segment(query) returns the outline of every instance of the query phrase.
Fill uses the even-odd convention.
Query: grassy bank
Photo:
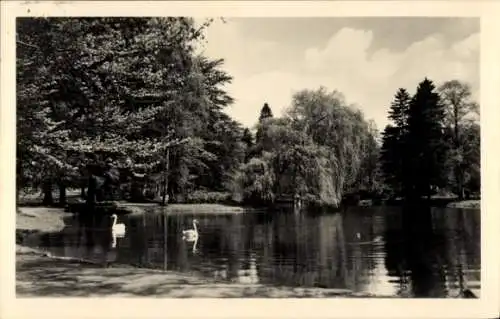
[[[448,204],[447,205],[448,208],[458,208],[471,209],[469,208],[479,209],[481,206],[481,200],[479,199],[475,199],[477,200],[468,200],[452,202]]]
[[[21,207],[23,206],[17,208],[16,223],[16,229],[21,230],[34,230],[44,232],[58,231],[64,227],[63,216],[70,216],[61,208],[39,207]]]
[[[462,200],[458,200],[457,198],[449,197],[436,197],[431,198],[429,202],[427,199],[423,199],[421,203],[428,203],[432,207],[462,208],[467,209],[479,209],[481,201],[480,199]],[[387,200],[381,205],[394,206],[399,206],[403,205],[403,199],[394,199],[392,200]],[[359,206],[371,206],[370,200],[361,201]]]
[[[36,233],[55,232],[62,230],[64,227],[64,223],[63,218],[70,215],[64,212],[64,210],[60,208],[38,207],[18,207],[16,217],[16,253],[23,252],[28,252],[32,253],[33,249],[21,245],[26,237]]]
[[[142,214],[152,209],[166,212],[170,214],[229,214],[242,213],[251,211],[255,211],[255,209],[238,206],[234,206],[221,204],[170,204],[166,207],[162,207],[155,203],[153,204],[118,203],[117,205],[119,209],[125,210],[133,214]]]

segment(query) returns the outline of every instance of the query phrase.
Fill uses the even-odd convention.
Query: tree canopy
[[[317,90],[303,90],[294,95],[290,106],[281,118],[264,117],[262,121],[262,113],[271,114],[264,106],[257,129],[258,138],[256,147],[257,151],[249,162],[242,168],[243,186],[248,197],[271,201],[284,196],[298,196],[313,202],[338,206],[343,193],[348,191],[361,179],[362,165],[374,153],[366,152],[370,147],[375,153],[377,148],[374,132],[360,111],[347,104],[339,91],[328,92],[324,87]],[[252,181],[250,174],[258,177]],[[366,165],[365,169],[376,169]]]
[[[477,192],[479,188],[479,126],[470,115],[476,112],[478,108],[476,103],[472,101],[470,90],[467,84],[454,80],[445,82],[437,89],[432,81],[426,78],[418,86],[415,94],[412,98],[405,89],[399,89],[395,96],[389,112],[389,119],[393,122],[384,129],[381,156],[382,168],[386,182],[393,196],[399,196],[417,198],[424,196],[430,197],[441,190],[448,190],[456,194],[459,198],[463,198],[465,185],[469,183],[469,192]]]
[[[460,197],[480,189],[480,125],[474,117],[480,112],[468,85],[455,80],[447,81],[437,88],[431,80],[423,79],[412,97],[404,87],[397,90],[387,114],[391,122],[381,134],[381,145],[374,121],[367,121],[360,110],[347,102],[340,92],[323,88],[297,91],[282,116],[275,116],[269,104],[265,102],[256,118],[257,123],[255,135],[225,113],[225,108],[235,102],[224,87],[233,79],[224,69],[224,60],[206,57],[197,50],[204,39],[204,33],[211,21],[196,25],[193,19],[181,17],[157,18],[21,18],[17,20],[17,190],[26,187],[43,188],[46,203],[52,203],[52,190],[56,185],[60,191],[60,200],[64,203],[66,187],[83,187],[90,176],[103,173],[95,167],[111,166],[117,171],[135,172],[132,176],[145,176],[144,181],[151,184],[156,196],[167,195],[175,201],[184,201],[195,192],[232,193],[234,198],[269,204],[283,197],[297,197],[317,203],[338,206],[344,194],[363,192],[375,196],[385,189],[393,196],[429,196],[440,189],[450,189]]]
[[[183,190],[202,168],[240,145],[242,128],[225,118],[223,112],[224,107],[232,103],[232,99],[223,89],[224,84],[231,81],[231,77],[221,69],[223,61],[209,59],[196,53],[196,44],[203,39],[203,32],[209,22],[197,27],[191,18],[24,18],[18,20],[17,30],[18,48],[18,100],[18,173],[20,186],[42,182],[62,184],[63,180],[90,162],[112,159],[117,166],[126,166],[127,160],[151,173],[161,171],[165,157],[165,149],[179,144],[170,154],[173,165],[170,182],[175,189]],[[221,121],[230,124],[233,135],[209,134],[209,126],[220,125]],[[223,139],[234,138],[224,151],[211,149],[207,145],[221,143]],[[215,181],[219,187],[222,182],[220,178]]]

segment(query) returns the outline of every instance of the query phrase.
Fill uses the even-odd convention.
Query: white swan
[[[115,214],[114,213],[111,217],[113,221],[112,226],[112,233],[116,235],[117,237],[122,236],[125,234],[125,225],[123,224],[117,224],[117,215]]]
[[[193,229],[183,230],[182,233],[182,238],[187,241],[193,241],[197,240],[199,235],[198,232],[197,226],[198,222],[197,220],[193,220]]]

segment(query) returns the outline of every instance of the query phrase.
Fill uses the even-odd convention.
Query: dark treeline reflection
[[[168,215],[159,210],[140,216],[120,217],[119,222],[126,223],[126,236],[118,239],[112,233],[106,218],[99,220],[67,220],[67,226],[61,234],[46,236],[37,245],[47,246],[55,254],[94,260],[107,265],[114,263],[193,273],[220,281],[300,287],[315,287],[349,289],[358,292],[389,296],[424,297],[455,297],[466,288],[480,290],[480,214],[478,210],[443,209],[414,206],[405,209],[388,207],[368,208],[352,208],[345,212],[319,215],[296,214],[283,212],[274,214],[255,213],[241,214]],[[191,229],[193,219],[199,220],[199,240],[189,242],[182,239],[182,230]]]
[[[467,287],[471,289],[480,289],[480,234],[479,211],[460,209],[445,209],[431,208],[421,205],[415,206],[405,207],[402,214],[395,215],[393,220],[387,222],[385,231],[387,256],[385,262],[390,275],[399,278],[399,294],[417,297],[427,297],[458,296]]]

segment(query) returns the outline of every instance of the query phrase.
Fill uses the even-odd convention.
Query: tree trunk
[[[461,170],[460,165],[457,165],[455,169],[455,173],[457,185],[457,193],[459,201],[464,199],[464,184],[463,180],[464,180],[463,176],[464,176],[462,169]]]
[[[88,181],[88,186],[87,190],[86,203],[90,205],[91,205],[95,204],[96,200],[96,186],[97,188],[95,177],[91,175],[90,174]]]
[[[16,185],[16,205],[20,204],[19,203],[20,197],[20,186],[18,185]]]
[[[22,167],[18,161],[17,163],[18,171],[16,175],[16,205],[20,204],[19,203],[21,192],[22,185],[21,182],[21,177],[22,177],[24,173]]]
[[[458,188],[458,196],[459,200],[463,200],[464,198],[463,175],[461,171],[459,175]]]
[[[59,186],[59,204],[62,206],[66,205],[66,185],[64,183],[60,183]]]
[[[169,150],[167,147],[165,157],[165,166],[163,186],[162,196],[163,194],[161,205],[164,206],[167,204],[168,200],[167,198],[168,194],[168,184],[169,164]]]
[[[44,194],[43,202],[43,205],[53,205],[54,199],[53,201],[52,190],[52,185],[51,181],[44,181],[42,187],[43,188],[42,190]]]
[[[459,130],[459,107],[456,103],[454,106],[454,135],[455,149],[458,153],[459,147],[460,149]],[[463,186],[464,182],[463,173],[461,167],[461,163],[457,163],[456,170],[457,184],[458,196],[459,200],[463,200],[464,198],[464,193]]]

